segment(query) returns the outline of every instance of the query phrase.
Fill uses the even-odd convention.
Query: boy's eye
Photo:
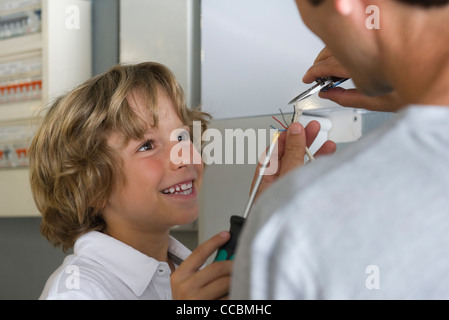
[[[138,150],[139,152],[144,151],[146,151],[154,149],[154,141],[152,140],[148,140],[143,144],[142,144]]]

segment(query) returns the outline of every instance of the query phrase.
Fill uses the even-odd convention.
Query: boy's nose
[[[189,141],[183,141],[179,142],[174,142],[171,148],[170,153],[170,162],[171,168],[175,170],[180,168],[189,166],[189,165],[193,164],[193,160],[196,156],[195,157],[194,153],[198,153],[194,149],[192,143]]]

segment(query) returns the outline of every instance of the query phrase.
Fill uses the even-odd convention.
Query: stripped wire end
[[[284,129],[279,129],[275,127],[272,125],[270,125],[271,128],[280,132],[283,132],[287,130]]]
[[[276,118],[277,117],[272,116],[272,118],[276,121],[286,130],[287,130],[287,128],[281,121]]]
[[[299,122],[299,120],[302,115],[304,107],[301,107],[301,105],[300,101],[299,101],[295,103],[294,108],[294,112],[292,122]],[[315,159],[313,155],[308,148],[309,147],[305,147],[305,150],[306,154],[310,161],[314,161]]]
[[[295,103],[294,108],[294,113],[292,121],[292,123],[294,122],[298,122],[300,117],[302,116],[302,114],[304,107],[302,107],[300,101],[299,101]]]

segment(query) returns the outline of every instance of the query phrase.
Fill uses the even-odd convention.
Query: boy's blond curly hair
[[[179,117],[185,125],[192,126],[193,121],[201,121],[204,131],[210,118],[208,114],[187,108],[183,91],[172,72],[162,64],[150,62],[133,65],[118,65],[101,75],[95,77],[55,100],[49,108],[30,145],[30,181],[33,197],[38,209],[42,213],[41,233],[56,246],[62,245],[64,251],[72,248],[77,238],[88,231],[95,230],[101,231],[105,225],[101,215],[102,210],[116,182],[125,180],[120,169],[121,160],[116,152],[108,146],[107,139],[111,132],[121,132],[126,140],[143,138],[148,126],[131,108],[126,97],[133,90],[138,90],[144,94],[149,109],[153,117],[153,125],[157,127],[158,121],[157,92],[158,88],[164,90],[173,102]]]

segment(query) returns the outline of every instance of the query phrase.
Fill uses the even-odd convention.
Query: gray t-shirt
[[[265,192],[256,204],[245,226],[237,250],[231,287],[231,299],[449,299],[449,107],[411,106],[399,113],[385,125],[346,150],[332,157],[326,157],[298,169],[281,179]]]

